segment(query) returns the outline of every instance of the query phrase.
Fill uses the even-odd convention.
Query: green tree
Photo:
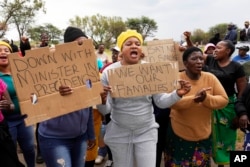
[[[108,48],[115,42],[116,38],[120,33],[126,29],[125,23],[123,22],[121,17],[111,17],[103,16],[99,14],[95,15],[89,16],[86,16],[82,18],[80,16],[76,16],[74,19],[70,19],[70,25],[81,28],[86,34],[88,36],[92,39],[96,47],[99,43],[102,43]]]
[[[38,42],[40,41],[40,36],[42,32],[45,32],[45,27],[43,26],[39,26],[35,27],[30,27],[27,31],[28,35],[33,41]]]
[[[50,41],[54,44],[58,44],[59,42],[62,38],[62,30],[61,30],[53,25],[48,23],[46,24],[45,25],[45,32],[47,32],[50,38]]]
[[[195,45],[196,41],[197,42],[200,44],[206,43],[207,39],[206,38],[206,34],[203,30],[199,29],[195,29],[192,33],[191,39]]]
[[[42,0],[4,0],[0,2],[0,8],[2,19],[1,24],[3,28],[1,29],[0,30],[3,35],[6,33],[8,25],[13,24],[14,24],[18,32],[20,38],[26,33],[28,29],[34,21],[36,15],[38,11],[43,10],[41,11],[45,12],[45,2]]]
[[[9,0],[5,0],[0,2],[0,20],[1,18],[0,23],[0,38],[2,38],[6,33],[8,29],[8,23],[10,20],[12,16],[12,12],[13,13],[20,8],[22,3],[19,4],[21,5],[15,5],[14,3],[10,2],[7,1]]]
[[[154,20],[149,18],[145,16],[140,17],[142,18],[128,18],[126,22],[126,24],[128,28],[137,30],[138,32],[142,34],[144,40],[148,37],[154,37],[153,33],[156,32],[157,32],[158,27],[156,22]]]
[[[218,24],[214,26],[210,27],[207,34],[209,39],[213,37],[216,33],[219,33],[220,34],[220,38],[223,39],[225,36],[227,31],[227,27],[228,23],[222,23]]]
[[[32,27],[27,30],[27,32],[31,39],[35,41],[36,42],[40,42],[41,34],[44,33],[48,34],[49,38],[49,43],[56,44],[58,44],[60,40],[62,37],[62,31],[56,27],[51,24],[47,23],[43,26],[40,26]]]

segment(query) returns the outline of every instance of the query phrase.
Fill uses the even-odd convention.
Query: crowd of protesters
[[[243,29],[238,33],[234,24],[229,23],[225,37],[216,32],[204,48],[200,48],[191,42],[191,32],[184,31],[186,45],[179,48],[183,52],[182,59],[185,69],[179,72],[179,88],[169,93],[161,93],[136,97],[118,98],[111,97],[112,88],[109,84],[108,71],[119,67],[148,63],[142,59],[144,54],[142,47],[144,43],[142,35],[135,30],[128,29],[120,34],[117,38],[115,46],[111,48],[112,56],[112,62],[106,52],[104,44],[99,44],[96,53],[96,60],[103,89],[100,93],[101,104],[80,109],[61,116],[38,123],[36,127],[32,126],[26,126],[24,120],[28,117],[21,112],[15,86],[11,74],[10,63],[7,57],[14,52],[18,52],[20,57],[24,57],[32,48],[28,37],[21,37],[19,47],[12,41],[4,40],[0,41],[0,152],[1,157],[0,166],[21,167],[25,166],[18,160],[17,146],[19,146],[23,154],[26,166],[35,167],[35,163],[44,163],[48,167],[66,166],[79,167],[92,167],[96,164],[101,164],[108,154],[108,160],[104,167],[161,167],[162,156],[164,156],[164,167],[179,166],[194,166],[207,167],[211,166],[211,160],[220,167],[230,164],[230,151],[236,150],[237,129],[239,128],[245,133],[244,146],[243,150],[249,150],[250,141],[249,120],[249,95],[250,87],[248,83],[249,74],[244,65],[248,63],[250,59],[248,52],[249,48],[250,34],[249,21],[245,21]],[[76,41],[79,45],[89,38],[80,28],[68,26],[64,34],[64,43]],[[66,97],[74,93],[69,85],[60,85],[58,94]],[[49,36],[43,32],[39,47],[49,47]],[[237,48],[239,54],[232,56]],[[245,44],[237,46],[239,40]],[[37,152],[34,150],[37,143]]]

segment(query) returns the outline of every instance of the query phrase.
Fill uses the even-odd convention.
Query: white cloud
[[[250,20],[249,9],[249,1],[247,0],[189,0],[185,1],[181,0],[127,0],[123,1],[119,0],[91,0],[87,1],[79,0],[45,0],[46,2],[47,13],[45,14],[40,13],[37,19],[37,23],[35,24],[51,23],[61,29],[67,28],[69,19],[73,18],[77,15],[81,17],[94,15],[98,13],[105,16],[120,16],[125,20],[128,18],[132,18],[146,16],[156,21],[158,26],[158,31],[154,36],[159,39],[172,38],[179,41],[182,33],[186,30],[192,31],[198,28],[207,31],[210,27],[220,23],[226,23],[233,22],[241,29],[245,20]],[[12,34],[8,33],[8,37]],[[14,31],[13,27],[11,32]]]

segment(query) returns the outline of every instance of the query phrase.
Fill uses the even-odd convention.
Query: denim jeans
[[[248,130],[245,132],[244,141],[244,145],[243,148],[244,146],[244,151],[250,151],[250,133]]]
[[[107,153],[107,146],[103,146],[105,147],[99,147],[98,151],[98,155],[103,156],[101,157],[106,157]]]
[[[107,146],[102,146],[104,147],[99,147],[98,151],[98,155],[103,156],[101,157],[106,157],[107,153]],[[105,133],[106,129],[106,125],[104,124],[102,124],[101,129],[101,137],[104,138]]]
[[[85,156],[87,148],[87,146],[86,135],[82,135],[78,137],[70,139],[69,139],[47,138],[38,134],[38,138],[40,143],[40,146],[41,154],[45,162],[47,167],[84,167],[85,163]]]
[[[35,167],[35,148],[34,127],[32,126],[25,126],[24,120],[20,121],[20,120],[15,123],[13,122],[10,123],[12,126],[9,126],[9,131],[12,137],[12,139],[16,147],[17,141],[23,153],[24,158],[27,165],[27,167]],[[14,124],[16,126],[13,126]]]

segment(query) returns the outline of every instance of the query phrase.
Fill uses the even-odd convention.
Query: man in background
[[[102,63],[104,67],[108,62],[108,56],[105,52],[105,48],[104,44],[100,44],[99,43],[98,48],[96,52],[97,59],[99,59],[103,62]]]
[[[249,51],[249,46],[243,45],[244,46],[236,47],[239,51],[238,50],[238,55],[237,55],[231,60],[238,62],[243,65],[245,63],[249,61],[250,61],[250,57],[249,54],[246,53]]]
[[[244,24],[245,28],[243,28],[240,32],[240,41],[250,41],[250,32],[249,25],[249,21],[245,21]]]
[[[225,40],[229,40],[233,42],[233,44],[236,44],[237,42],[237,31],[235,25],[233,23],[229,23],[228,26],[227,30],[228,30],[226,35],[224,39]]]
[[[41,37],[41,40],[40,47],[47,47],[48,45],[49,37],[47,33],[43,32],[40,37]]]

